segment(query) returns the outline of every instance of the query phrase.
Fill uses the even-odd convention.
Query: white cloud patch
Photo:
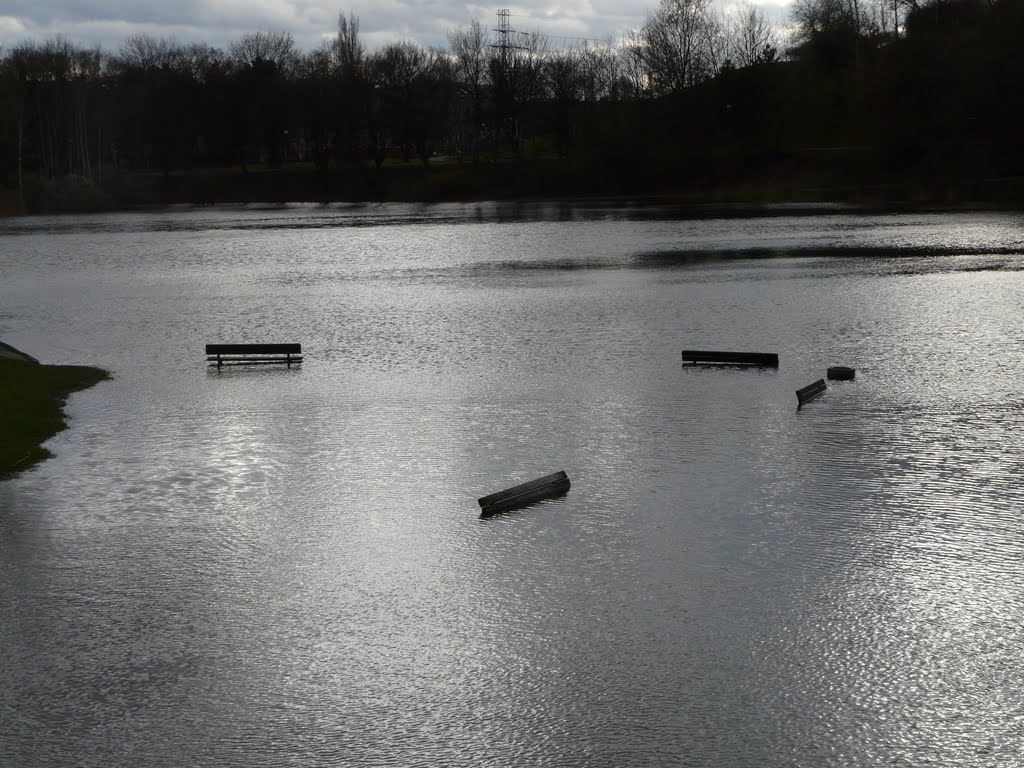
[[[595,14],[592,4],[587,0],[578,0],[578,2],[562,3],[546,8],[543,12],[543,17],[547,19],[576,19],[578,20],[594,18]]]
[[[22,39],[27,35],[28,31],[24,23],[18,18],[11,16],[0,16],[0,46],[6,47],[11,44]]]

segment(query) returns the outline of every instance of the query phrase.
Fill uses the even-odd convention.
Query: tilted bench
[[[481,510],[481,517],[487,517],[496,513],[522,507],[544,499],[556,497],[565,493],[570,489],[571,483],[565,471],[560,471],[478,499]]]
[[[820,379],[800,389],[796,390],[796,394],[798,399],[798,407],[806,403],[820,395],[826,391],[827,387],[824,380]]]
[[[749,365],[779,367],[778,355],[773,353],[736,352],[683,350],[682,355],[683,363],[704,364]]]
[[[224,365],[272,364],[279,363],[285,364],[290,368],[292,364],[302,363],[301,344],[297,343],[285,343],[281,344],[206,344],[207,363],[216,363],[218,368]]]

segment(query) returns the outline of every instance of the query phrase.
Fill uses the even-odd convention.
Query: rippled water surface
[[[57,458],[0,485],[0,765],[6,766],[1015,766],[1024,752],[1024,396],[1024,216],[1002,213],[865,214],[842,209],[703,212],[685,219],[666,206],[397,206],[233,208],[0,221],[0,337],[45,361],[106,366],[116,378],[70,400],[71,428],[50,442]],[[301,341],[307,359],[300,369],[208,369],[202,345],[215,342]],[[481,521],[476,497],[563,468],[573,480],[566,497]],[[681,367],[683,347],[778,352],[778,371]],[[841,363],[858,372],[798,411],[794,391]]]

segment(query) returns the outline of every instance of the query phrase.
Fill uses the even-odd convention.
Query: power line
[[[491,46],[500,49],[505,55],[509,49],[525,50],[527,46],[516,46],[509,42],[510,36],[515,35],[527,38],[534,33],[511,29],[509,25],[509,17],[529,19],[534,18],[527,14],[514,14],[507,9],[500,9],[497,13],[499,20],[498,27],[494,31],[499,35],[499,42]],[[539,34],[550,40],[571,41],[605,43],[607,39],[579,37],[563,35],[554,35],[537,30]]]
[[[560,35],[552,35],[545,33],[548,38],[552,39],[568,41],[578,41],[599,43],[603,43],[607,42],[607,38],[592,38],[576,37]]]

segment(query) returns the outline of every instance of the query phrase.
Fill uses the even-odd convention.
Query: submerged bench
[[[777,354],[771,353],[737,352],[717,351],[683,350],[682,355],[683,363],[704,364],[748,365],[778,367],[779,363]]]
[[[543,499],[561,495],[570,489],[570,481],[564,470],[478,499],[481,510],[481,517],[485,517],[499,512],[514,509]]]
[[[292,364],[302,363],[301,344],[297,343],[284,343],[280,344],[206,344],[207,362],[216,363],[218,368],[224,365],[270,364],[279,363],[285,364],[290,368]]]

